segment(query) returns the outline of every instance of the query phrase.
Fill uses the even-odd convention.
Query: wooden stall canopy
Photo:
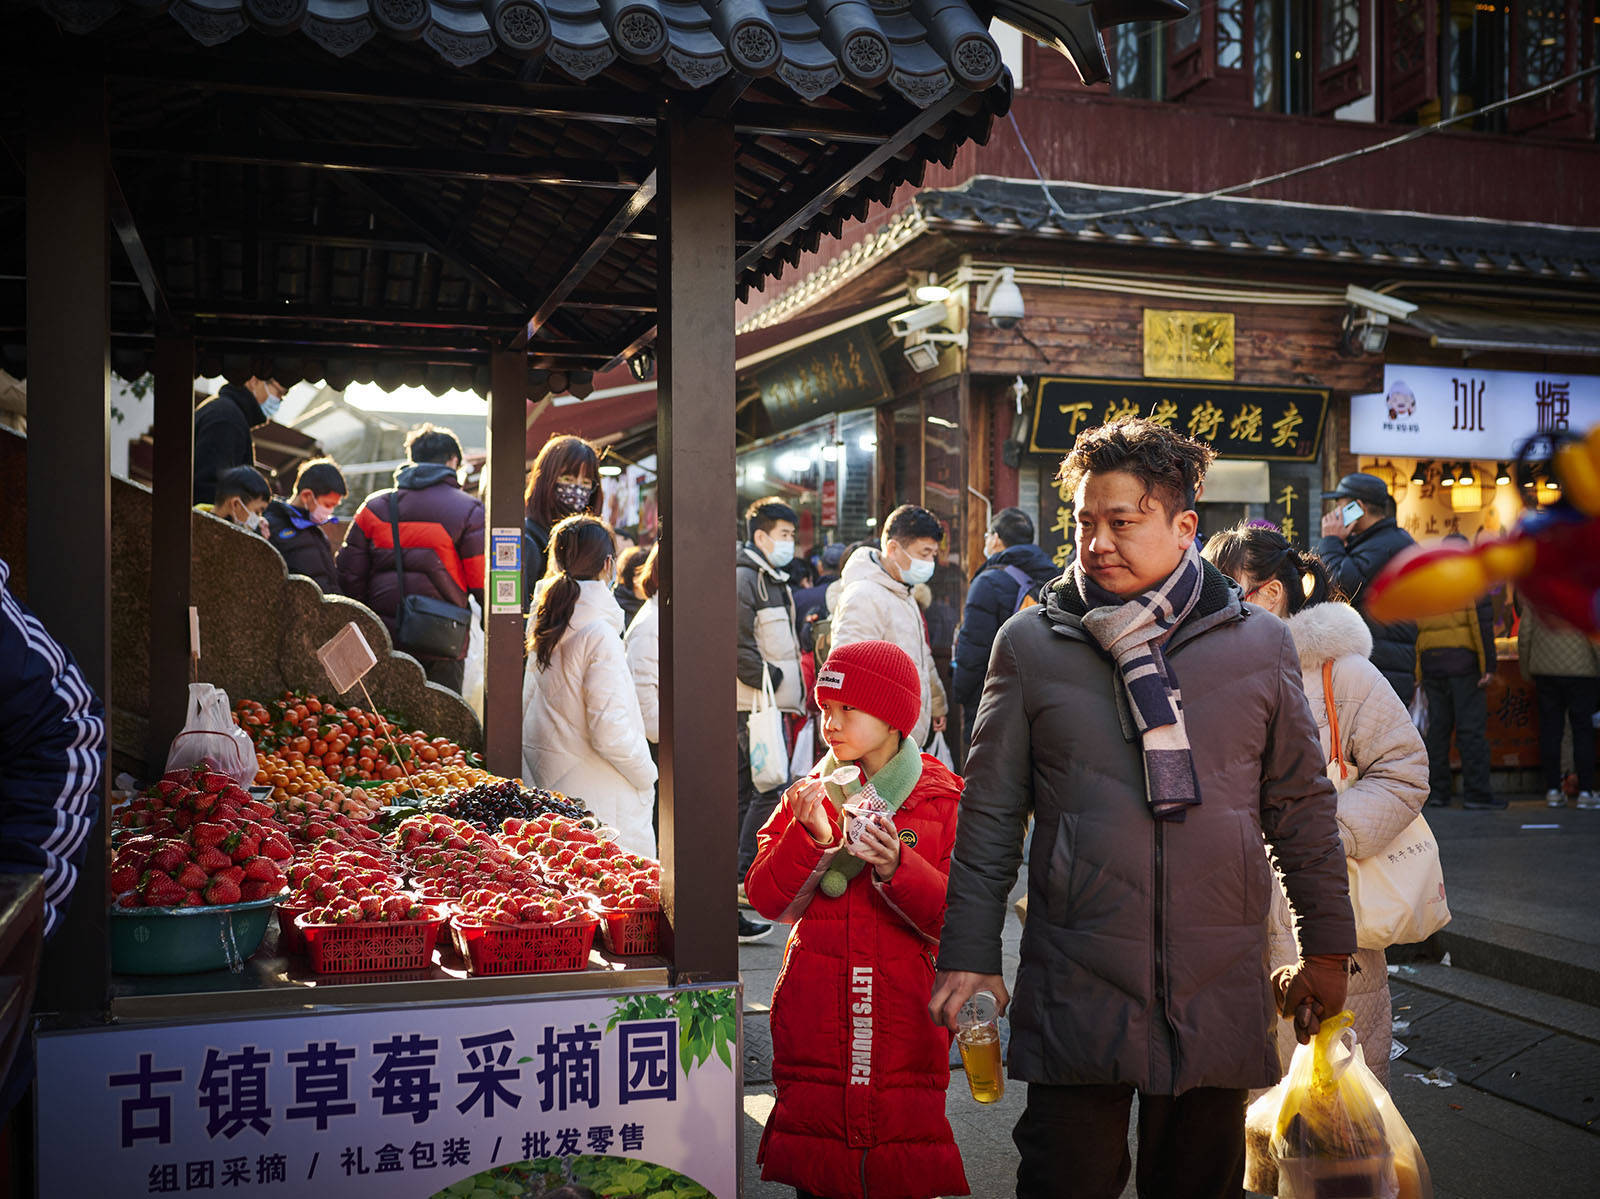
[[[31,590],[65,613],[58,630],[104,694],[109,513],[104,437],[82,435],[109,422],[108,374],[156,373],[154,578],[167,585],[152,613],[152,663],[178,657],[190,551],[185,520],[193,453],[187,392],[195,375],[474,388],[490,394],[490,527],[519,526],[525,404],[556,374],[581,380],[661,339],[657,420],[666,521],[662,685],[695,720],[663,720],[662,829],[670,944],[678,979],[733,978],[733,794],[733,751],[732,569],[721,536],[670,538],[675,508],[709,529],[733,528],[733,302],[972,140],[983,140],[1010,102],[1010,81],[987,24],[998,13],[1072,55],[1086,79],[1105,74],[1099,27],[1182,12],[1172,0],[732,0],[710,7],[578,0],[555,12],[541,0],[40,0],[0,4],[0,44],[22,49],[0,92],[0,282],[0,367],[30,383],[29,543],[75,546],[83,552],[31,560]],[[86,886],[57,944],[45,1002],[79,1012],[105,1006],[104,896]],[[519,772],[520,619],[489,617],[486,746],[492,769]],[[71,507],[47,502],[63,476],[82,489]],[[675,791],[695,804],[697,828],[673,821]],[[101,876],[103,841],[83,877]],[[726,889],[688,883],[725,875]]]

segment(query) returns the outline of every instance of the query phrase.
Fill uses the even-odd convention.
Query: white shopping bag
[[[924,751],[937,759],[949,769],[954,771],[955,767],[952,755],[942,731],[935,731]]]
[[[783,715],[777,707],[769,675],[763,668],[763,685],[748,716],[748,736],[752,783],[757,791],[765,792],[785,787],[789,780],[789,758],[783,728]]]

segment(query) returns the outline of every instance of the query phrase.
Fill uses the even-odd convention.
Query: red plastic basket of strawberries
[[[308,856],[296,861],[288,870],[288,880],[294,891],[279,908],[280,949],[290,953],[306,953],[306,942],[296,919],[312,909],[344,900],[359,901],[366,895],[402,894],[403,868],[398,860],[383,850],[330,842],[317,846]]]
[[[585,902],[570,900],[550,888],[513,895],[493,888],[483,888],[466,893],[457,904],[451,922],[453,937],[472,975],[579,971],[587,968],[598,921]]]
[[[294,922],[303,937],[312,971],[324,974],[415,971],[431,966],[435,944],[447,914],[437,907],[418,903],[415,897],[398,892],[364,895],[358,900],[342,897],[324,906],[315,907],[298,916]]]

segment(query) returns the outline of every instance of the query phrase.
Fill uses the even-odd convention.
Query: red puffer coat
[[[962,782],[933,757],[921,755],[922,777],[894,816],[902,844],[901,862],[889,885],[879,885],[870,867],[862,868],[838,899],[823,895],[817,883],[835,851],[821,849],[781,804],[759,835],[759,851],[745,881],[750,903],[767,919],[796,920],[772,1001],[771,1020],[777,1100],[761,1142],[762,1177],[835,1199],[915,1199],[970,1192],[945,1111],[951,1035],[927,1016]]]

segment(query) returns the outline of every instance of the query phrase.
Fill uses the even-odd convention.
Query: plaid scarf
[[[1191,544],[1179,566],[1156,588],[1127,599],[1117,597],[1091,581],[1078,563],[1074,565],[1076,581],[1089,609],[1082,619],[1083,628],[1115,659],[1128,694],[1135,722],[1141,734],[1147,794],[1154,819],[1181,822],[1188,806],[1201,803],[1196,772],[1184,722],[1180,687],[1161,649],[1174,629],[1189,615],[1201,594],[1202,570],[1199,553]]]

